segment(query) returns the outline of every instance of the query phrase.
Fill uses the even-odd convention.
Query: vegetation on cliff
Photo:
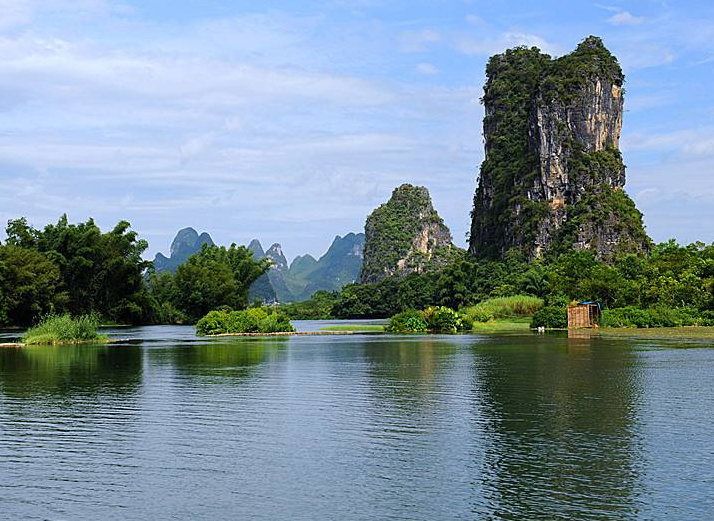
[[[536,48],[511,49],[490,59],[486,70],[488,78],[483,99],[486,109],[484,124],[486,158],[482,165],[473,208],[469,251],[479,258],[499,259],[512,249],[527,258],[551,256],[574,249],[590,249],[599,258],[609,259],[620,253],[646,252],[651,245],[642,225],[642,217],[631,200],[622,190],[625,180],[625,169],[618,147],[623,107],[622,87],[624,76],[616,58],[606,49],[599,38],[589,37],[572,53],[554,60]]]
[[[404,184],[394,190],[389,201],[375,209],[366,220],[365,233],[364,260],[361,271],[361,282],[372,283],[390,276],[402,276],[417,272],[424,272],[445,265],[457,250],[452,244],[450,232],[434,208],[427,188]]]

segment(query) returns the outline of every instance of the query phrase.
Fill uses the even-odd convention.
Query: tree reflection
[[[636,516],[635,493],[638,476],[637,418],[641,387],[638,377],[636,352],[599,340],[532,337],[518,338],[519,346],[513,346],[514,339],[497,338],[477,348],[475,384],[481,397],[481,416],[485,417],[486,440],[481,489],[491,515],[501,519],[622,519]]]
[[[256,337],[237,337],[217,340],[207,343],[193,344],[188,347],[173,349],[173,361],[177,369],[186,374],[197,376],[246,377],[251,375],[260,365],[286,348],[290,338],[282,337],[268,337],[264,338]]]
[[[434,391],[439,387],[438,379],[445,365],[449,363],[449,356],[456,352],[457,348],[453,343],[438,340],[428,336],[415,336],[414,338],[399,340],[390,339],[386,341],[368,341],[363,344],[364,353],[369,363],[367,372],[374,384],[371,387],[377,397],[404,408],[412,408],[418,411],[423,405],[432,403]]]
[[[62,346],[28,346],[21,348],[0,348],[0,387],[5,395],[18,397],[42,395],[68,395],[76,393],[90,394],[134,392],[141,382],[142,370],[142,360],[141,347],[134,345],[112,346],[82,345],[66,345]]]

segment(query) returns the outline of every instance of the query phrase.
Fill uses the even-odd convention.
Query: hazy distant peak
[[[190,226],[179,230],[172,243],[170,249],[170,256],[174,256],[178,253],[182,246],[192,248],[198,241],[199,236],[196,230]]]
[[[265,253],[265,257],[269,258],[273,262],[273,267],[279,270],[284,271],[288,271],[288,265],[287,260],[284,255],[282,250],[282,246],[278,243],[274,243]]]
[[[265,256],[265,253],[259,240],[257,239],[252,239],[248,246],[248,249],[253,252],[255,260],[261,258]]]
[[[192,226],[179,230],[171,244],[169,258],[161,253],[157,253],[154,260],[154,267],[157,272],[166,271],[175,271],[177,267],[192,255],[199,252],[204,244],[215,245],[210,235],[206,232],[199,234]]]

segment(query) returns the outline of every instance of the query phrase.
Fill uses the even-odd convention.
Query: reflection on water
[[[135,391],[141,382],[142,358],[142,349],[136,345],[119,348],[91,345],[72,345],[68,346],[29,346],[25,348],[10,348],[0,349],[0,388],[5,395],[14,396],[70,395],[74,392],[98,394],[103,393],[125,393]]]
[[[174,364],[177,369],[188,374],[225,377],[232,376],[248,376],[257,368],[268,359],[272,359],[289,344],[289,337],[247,338],[231,337],[215,342],[198,345],[191,349],[178,349],[172,351]]]
[[[524,519],[539,511],[546,518],[549,511],[565,519],[625,519],[637,516],[636,490],[638,483],[640,453],[636,439],[641,388],[638,371],[638,353],[578,339],[555,339],[542,337],[530,343],[527,351],[512,348],[505,339],[496,339],[486,348],[480,350],[474,383],[483,395],[481,417],[486,418],[487,440],[482,478],[489,502],[494,506],[495,514],[505,518]]]
[[[575,520],[642,519],[714,519],[714,458],[711,448],[714,350],[663,349],[651,343],[558,336],[369,336],[197,339],[189,328],[152,328],[113,329],[111,335],[125,340],[110,346],[44,347],[0,350],[0,511],[9,519],[366,519],[552,519]]]

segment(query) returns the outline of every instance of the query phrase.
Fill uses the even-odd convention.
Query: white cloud
[[[425,29],[420,31],[404,31],[399,36],[399,49],[401,52],[416,53],[426,51],[430,45],[439,42],[441,39],[441,35],[436,31],[428,29]]]
[[[439,69],[433,65],[429,63],[419,63],[416,67],[417,73],[424,75],[431,76],[439,74]]]
[[[500,34],[496,37],[483,36],[478,38],[472,37],[463,37],[457,40],[456,45],[457,50],[466,55],[477,55],[488,56],[493,54],[500,53],[509,48],[520,46],[532,47],[534,46],[549,54],[560,54],[562,51],[559,46],[544,39],[536,35],[515,31],[511,31]]]
[[[608,18],[607,22],[613,25],[619,26],[620,25],[639,25],[645,21],[645,17],[637,17],[633,15],[627,11],[621,11],[609,18]]]
[[[484,20],[480,17],[474,14],[472,14],[466,16],[466,21],[471,24],[474,25],[480,25],[484,23]]]

